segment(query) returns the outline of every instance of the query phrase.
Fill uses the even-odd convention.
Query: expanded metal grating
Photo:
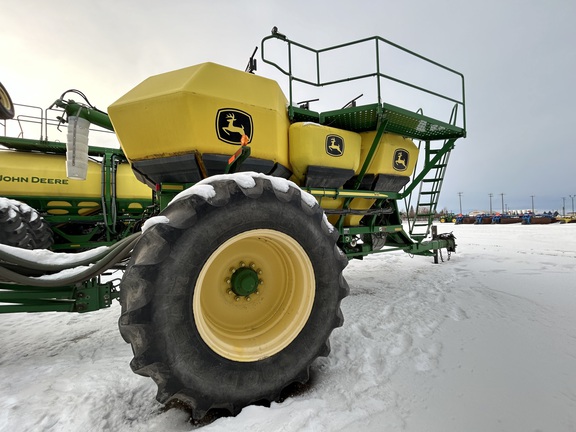
[[[356,132],[360,132],[377,130],[380,121],[386,122],[386,131],[414,139],[426,141],[441,140],[464,137],[465,133],[464,129],[441,121],[388,104],[373,104],[320,113],[299,108],[292,108],[292,122],[310,121],[333,127]]]
[[[387,122],[386,130],[401,135],[415,139],[426,141],[441,140],[464,137],[465,133],[464,129],[441,121],[388,104],[383,104],[383,112],[382,116],[383,120]]]

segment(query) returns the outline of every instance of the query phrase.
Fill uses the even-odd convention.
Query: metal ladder
[[[417,202],[413,217],[408,218],[410,236],[417,242],[421,242],[429,235],[433,220],[436,214],[437,206],[451,150],[443,154],[437,162],[431,166],[430,170],[420,184]],[[426,163],[437,154],[441,150],[429,149],[429,141],[426,145]]]

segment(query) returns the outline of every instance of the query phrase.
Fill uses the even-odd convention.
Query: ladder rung
[[[432,218],[437,215],[435,211],[437,205],[440,191],[445,175],[449,153],[442,149],[430,149],[427,153],[427,159],[431,162],[433,155],[439,155],[435,164],[431,166],[428,176],[421,181],[421,186],[418,198],[417,207],[413,222],[410,226],[410,234],[413,239],[417,241],[422,241],[429,234],[432,222]],[[419,208],[429,213],[418,213]],[[416,220],[422,221],[418,224]]]

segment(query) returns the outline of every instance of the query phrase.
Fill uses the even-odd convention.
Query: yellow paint
[[[308,122],[299,122],[291,125],[289,129],[289,151],[291,167],[295,177],[301,183],[304,179],[309,165],[335,168],[357,170],[359,165],[361,140],[358,133],[352,132]],[[330,136],[339,136],[343,142],[342,149],[335,143],[331,143]],[[330,154],[327,146],[333,148]]]
[[[116,191],[118,199],[151,199],[151,190],[148,186],[136,179],[132,170],[129,164],[122,164],[118,166],[116,185]]]
[[[65,215],[70,213],[69,211],[62,209],[50,209],[46,212],[49,214],[54,215]]]
[[[64,155],[38,154],[0,150],[0,196],[62,197],[63,201],[51,201],[50,206],[72,206],[65,199],[69,198],[84,199],[91,203],[90,206],[98,206],[101,195],[101,164],[89,160],[87,177],[85,181],[69,180],[66,176],[66,160]],[[128,164],[122,164],[118,166],[117,179],[117,198],[122,199],[151,199],[151,189],[137,180]],[[97,199],[97,201],[89,201],[91,199]]]
[[[122,147],[129,160],[136,161],[198,152],[232,155],[239,147],[220,140],[217,134],[216,120],[219,109],[230,109],[243,111],[252,117],[253,131],[250,144],[252,157],[272,160],[288,166],[288,131],[287,100],[276,82],[259,76],[211,63],[197,65],[150,77],[125,94],[107,109]]]
[[[78,214],[82,216],[85,216],[97,213],[99,209],[90,209],[80,208],[82,209],[78,209]]]
[[[162,184],[162,190],[176,191],[180,191],[184,190],[184,186],[183,185],[173,184]]]
[[[64,155],[36,154],[6,150],[0,150],[0,196],[22,199],[26,197],[51,198],[57,197],[62,199],[53,199],[47,203],[47,212],[52,215],[65,215],[70,214],[89,215],[99,212],[101,205],[102,172],[100,164],[89,159],[87,177],[85,181],[70,180],[66,177],[66,161]],[[124,163],[118,166],[116,181],[116,197],[121,208],[132,209],[142,209],[142,203],[132,201],[144,200],[151,200],[152,193],[149,187],[137,180],[128,164]]]
[[[70,202],[62,201],[49,201],[47,204],[48,207],[72,207],[72,204],[68,203]]]
[[[368,168],[367,174],[384,174],[404,176],[412,176],[418,156],[418,148],[411,140],[395,134],[384,133],[381,138],[378,147]],[[370,132],[364,132],[360,134],[362,138],[361,147],[361,158],[362,164],[370,149],[376,135],[375,131]],[[404,150],[408,152],[409,157],[404,169],[398,170],[394,168],[394,163],[397,150]]]
[[[227,359],[239,362],[251,362],[264,359],[282,351],[299,335],[309,318],[314,301],[316,283],[312,264],[306,252],[298,242],[285,233],[268,229],[257,229],[238,234],[222,244],[208,257],[199,274],[195,285],[192,306],[195,323],[202,339],[214,352]],[[235,269],[246,266],[253,269],[261,282],[258,286],[258,292],[247,296],[236,296],[232,290],[230,280]]]

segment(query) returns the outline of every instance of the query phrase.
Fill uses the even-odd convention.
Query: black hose
[[[140,235],[138,232],[111,247],[103,257],[92,266],[80,272],[70,276],[53,279],[46,279],[29,277],[0,266],[0,279],[6,281],[29,286],[52,288],[56,287],[84,282],[101,274],[129,256]],[[75,262],[64,270],[79,266],[79,262]]]
[[[83,92],[80,91],[75,89],[70,89],[66,91],[60,96],[60,100],[64,100],[65,95],[68,93],[74,93],[78,95],[82,98],[83,98],[87,105],[89,107],[94,110],[104,114],[108,114],[106,112],[99,109],[90,103],[88,99]]]
[[[0,266],[2,262],[16,265],[27,269],[40,270],[51,272],[56,272],[71,268],[93,263],[100,260],[113,251],[118,248],[123,248],[126,243],[129,243],[136,238],[140,236],[140,233],[136,233],[127,237],[107,248],[101,252],[89,257],[83,258],[70,262],[62,264],[46,263],[42,263],[29,259],[15,255],[0,249]]]

